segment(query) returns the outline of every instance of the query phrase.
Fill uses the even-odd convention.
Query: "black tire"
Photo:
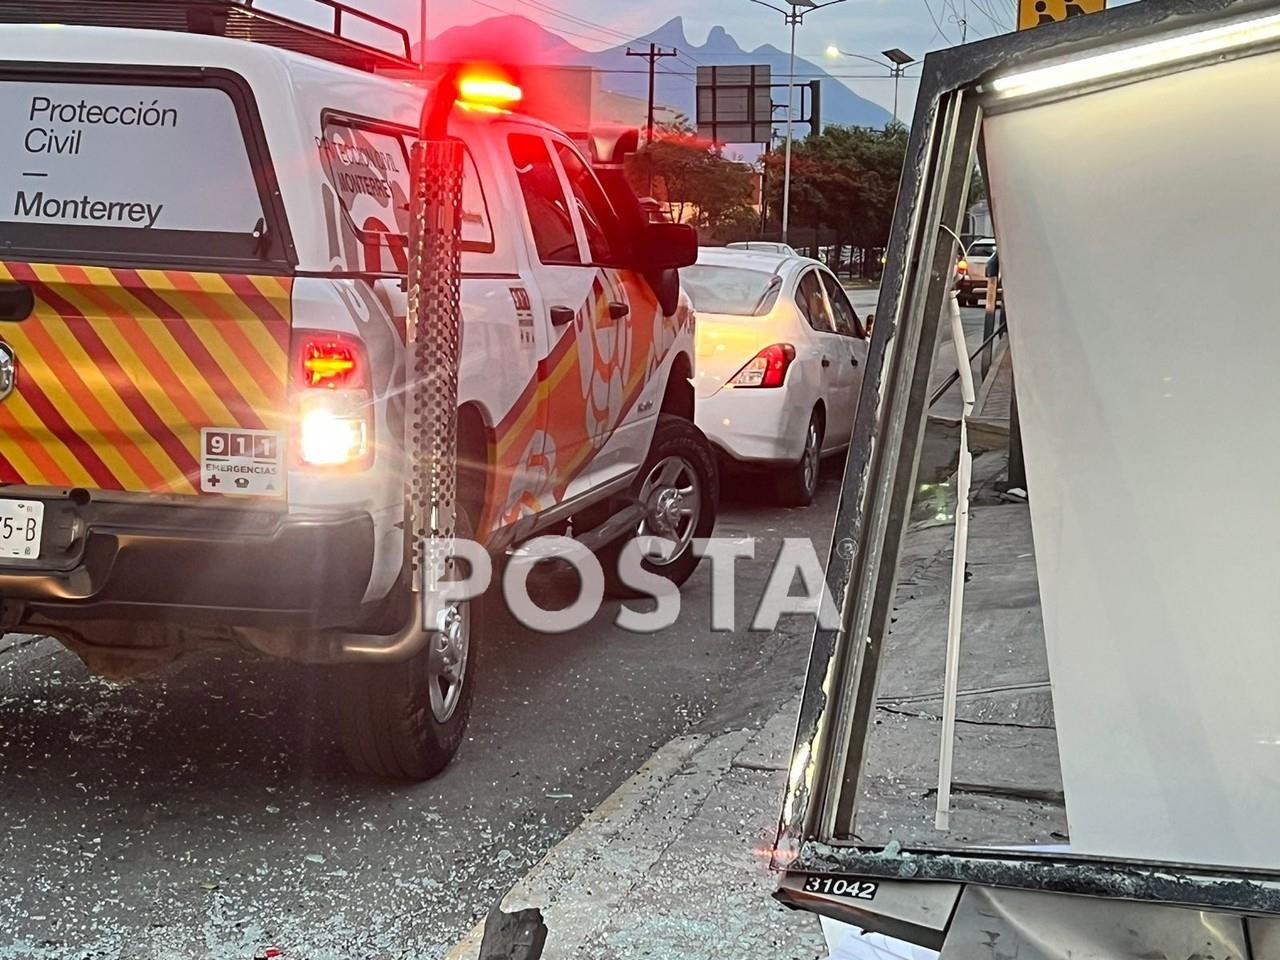
[[[824,431],[822,418],[816,409],[807,424],[805,446],[798,462],[784,467],[775,479],[775,493],[777,501],[784,506],[803,507],[811,504],[816,492],[820,470],[821,450]]]
[[[432,699],[432,684],[438,693],[442,690],[433,658],[436,639],[411,659],[397,663],[363,663],[338,667],[334,678],[340,737],[348,761],[357,772],[395,780],[426,781],[444,770],[460,746],[471,711],[477,662],[477,640],[483,636],[483,597],[458,605],[466,621],[467,641],[460,678],[460,690],[443,720],[438,718]],[[458,508],[457,535],[469,536],[474,528],[464,508]],[[442,706],[447,706],[447,698],[441,697]]]
[[[666,579],[677,586],[682,585],[694,571],[700,559],[693,549],[693,540],[709,537],[714,528],[719,499],[719,472],[710,444],[700,430],[686,419],[673,415],[661,414],[648,454],[631,491],[631,496],[638,499],[645,495],[646,486],[660,467],[678,461],[685,465],[694,502],[691,506],[696,512],[687,525],[681,524],[680,532],[687,530],[687,536],[679,536],[684,545],[675,556],[664,562],[647,559],[641,562],[643,569]],[[605,591],[611,597],[634,597],[643,595],[622,582],[618,574],[618,563],[624,548],[636,535],[667,536],[667,530],[659,528],[648,516],[636,532],[623,537],[599,552],[605,575]]]

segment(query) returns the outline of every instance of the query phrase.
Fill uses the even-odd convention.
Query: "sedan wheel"
[[[816,492],[820,467],[821,450],[823,434],[821,421],[816,410],[806,428],[805,443],[800,459],[796,464],[785,467],[776,480],[777,501],[786,506],[806,506],[811,503]]]

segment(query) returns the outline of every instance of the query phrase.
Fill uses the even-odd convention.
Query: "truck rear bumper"
[[[68,501],[48,501],[41,561],[0,560],[0,598],[7,607],[21,606],[24,621],[35,614],[54,622],[69,619],[126,619],[132,617],[194,619],[235,625],[286,624],[329,626],[357,621],[372,567],[374,540],[373,520],[365,513],[321,519],[293,519],[281,514],[164,505],[74,504]]]

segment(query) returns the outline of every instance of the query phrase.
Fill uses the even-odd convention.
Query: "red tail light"
[[[363,347],[360,342],[337,334],[302,333],[295,337],[295,352],[299,381],[302,386],[309,388],[336,389],[361,389],[365,387],[367,370]]]
[[[367,357],[363,343],[355,338],[335,333],[316,331],[295,331],[292,346],[294,428],[292,438],[293,457],[297,465],[304,468],[347,471],[367,469],[373,461],[373,408]]]
[[[788,367],[795,357],[795,349],[791,344],[781,343],[765,347],[747,364],[727,382],[734,387],[779,387],[783,385]]]

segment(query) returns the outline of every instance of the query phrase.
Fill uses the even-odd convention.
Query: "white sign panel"
[[[1276,359],[1280,354],[1280,271],[1276,270],[1280,125],[1273,122],[1280,54],[1268,53],[987,118],[984,131],[1010,330],[1072,853],[1270,869],[1280,862],[1280,700],[1275,691],[1280,669],[1280,512],[1273,503],[1280,449],[1275,441]]]
[[[769,65],[738,65],[734,66],[697,67],[696,122],[699,135],[718,143],[770,143],[773,130],[773,114],[771,92],[771,71]]]
[[[24,80],[0,82],[0,221],[138,229],[251,233],[262,211],[236,110],[228,94],[215,88]]]

